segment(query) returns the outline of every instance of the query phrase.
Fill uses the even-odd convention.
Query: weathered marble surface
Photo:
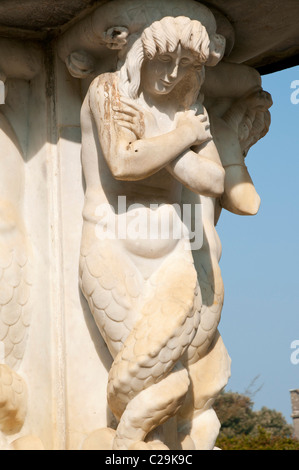
[[[96,431],[98,445],[116,449],[161,448],[212,449],[219,430],[219,423],[212,408],[213,401],[228,381],[230,362],[217,329],[220,318],[224,293],[219,264],[221,246],[215,230],[215,222],[223,208],[242,215],[253,215],[258,211],[260,201],[244,162],[249,148],[269,130],[271,97],[261,89],[260,77],[253,69],[221,60],[230,54],[234,39],[232,28],[219,16],[220,30],[227,33],[229,42],[217,30],[215,18],[208,9],[194,2],[168,2],[152,1],[115,2],[115,13],[104,6],[65,34],[59,42],[59,54],[74,77],[81,78],[88,89],[81,113],[82,145],[82,163],[86,186],[80,264],[80,285],[97,325],[114,360],[108,376],[108,404],[117,420],[116,431],[111,428]],[[193,250],[188,238],[188,228],[181,222],[180,237],[174,241],[173,221],[168,227],[168,238],[152,238],[153,204],[157,206],[156,220],[174,219],[174,206],[188,201],[202,206],[203,244]],[[129,233],[130,224],[140,225],[141,218],[150,221],[144,237]],[[160,426],[171,418],[173,433],[169,443],[166,427]],[[118,213],[119,196],[126,198],[124,208]],[[95,440],[93,433],[84,444],[86,449],[90,439]],[[109,224],[112,218],[117,235]],[[139,204],[137,212],[129,207]]]
[[[271,98],[262,88],[261,78],[256,70],[231,59],[238,48],[237,33],[226,17],[190,0],[122,0],[114,0],[97,9],[46,44],[0,38],[0,80],[5,81],[6,101],[0,108],[0,135],[3,158],[0,243],[2,276],[0,286],[0,337],[3,354],[0,367],[0,448],[7,449],[166,449],[212,449],[219,430],[219,422],[212,408],[214,399],[227,382],[230,372],[230,360],[218,330],[224,294],[220,268],[221,245],[215,227],[223,209],[242,215],[254,215],[259,209],[260,200],[245,164],[248,151],[269,130]],[[199,209],[194,220],[197,238],[192,245],[190,238],[191,227],[177,210],[182,205]],[[153,237],[152,229],[166,220],[167,237]],[[106,225],[112,221],[126,230],[107,234]],[[144,220],[155,221],[144,230]],[[121,208],[119,197],[127,198]],[[70,18],[62,15],[61,23]]]

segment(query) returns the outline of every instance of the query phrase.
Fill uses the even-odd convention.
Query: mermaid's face
[[[142,74],[142,87],[145,92],[156,95],[166,95],[172,91],[175,87],[194,66],[195,58],[191,51],[185,49],[179,44],[177,48],[174,52],[167,52],[160,54],[158,53],[152,60],[146,59],[143,65]]]

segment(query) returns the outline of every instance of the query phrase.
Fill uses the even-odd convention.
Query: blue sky
[[[223,251],[221,265],[225,288],[225,302],[220,327],[220,331],[232,360],[232,374],[227,389],[243,393],[254,378],[258,376],[253,389],[263,386],[253,397],[256,410],[264,406],[282,412],[288,422],[292,423],[291,412],[290,389],[299,388],[299,365],[291,364],[291,343],[299,338],[299,139],[299,104],[291,103],[291,95],[299,101],[299,95],[291,85],[299,87],[294,81],[299,79],[299,66],[273,74],[263,76],[263,88],[272,94],[274,104],[271,110],[272,122],[269,134],[252,148],[247,156],[246,163],[262,201],[260,212],[255,217],[241,217],[224,211],[218,224],[218,232],[222,241]]]

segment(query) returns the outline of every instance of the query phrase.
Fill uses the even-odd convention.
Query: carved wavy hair
[[[120,75],[121,83],[126,90],[129,97],[133,99],[137,98],[140,87],[142,65],[145,59],[153,60],[156,55],[175,51],[180,43],[183,48],[192,52],[195,58],[194,67],[203,75],[201,68],[208,61],[210,53],[210,39],[205,27],[198,21],[181,16],[179,17],[165,17],[159,21],[154,22],[152,25],[146,28],[138,39],[132,38],[133,43],[127,55],[125,62],[120,71]],[[203,81],[202,75],[199,81]]]

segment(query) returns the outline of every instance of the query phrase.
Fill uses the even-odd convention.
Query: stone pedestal
[[[294,434],[295,438],[299,439],[299,390],[291,390],[290,392],[291,396],[292,410],[292,415],[294,426]]]

